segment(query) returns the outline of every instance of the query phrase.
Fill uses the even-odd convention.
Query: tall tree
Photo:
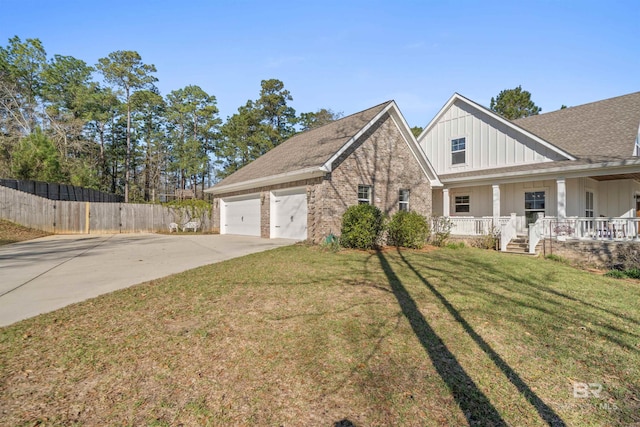
[[[295,133],[294,127],[297,122],[296,111],[286,103],[293,100],[289,91],[285,89],[282,81],[275,79],[262,80],[261,85],[260,97],[255,103],[261,114],[264,127],[265,137],[265,145],[261,150],[263,154],[281,143]]]
[[[105,58],[100,58],[96,67],[103,74],[105,81],[118,87],[124,91],[124,100],[127,111],[126,140],[125,175],[125,189],[124,194],[125,202],[129,202],[130,167],[131,157],[131,105],[130,101],[131,93],[136,90],[148,87],[158,80],[151,74],[157,71],[155,66],[151,64],[144,64],[139,54],[134,51],[117,51],[111,53]]]
[[[293,98],[282,82],[276,79],[262,80],[261,85],[260,97],[255,101],[250,100],[243,106],[239,108],[237,113],[230,117],[222,128],[222,138],[217,162],[223,166],[223,170],[218,172],[218,177],[224,177],[262,155],[293,135],[298,121],[295,110],[288,104]]]
[[[104,191],[110,191],[114,192],[113,180],[110,179],[111,171],[107,156],[108,144],[112,145],[115,143],[114,138],[113,126],[114,120],[119,108],[120,103],[115,93],[108,87],[104,88],[94,85],[87,93],[83,95],[82,110],[82,116],[86,123],[86,128],[87,132],[99,145],[98,159],[99,171],[99,188]]]
[[[209,168],[209,154],[214,148],[214,142],[217,137],[221,120],[217,117],[218,111],[215,96],[208,94],[198,86],[190,85],[182,89],[175,90],[167,95],[167,117],[175,169],[180,173],[180,188],[185,190],[187,178],[191,180],[194,188],[197,184],[197,176],[202,174],[202,184],[204,189],[205,178]]]
[[[520,118],[538,114],[542,110],[535,105],[531,98],[531,93],[527,91],[523,91],[520,85],[513,89],[506,89],[501,91],[496,98],[491,97],[490,105],[490,109],[509,120],[514,120]]]
[[[143,174],[144,180],[143,184],[144,190],[144,201],[155,201],[155,194],[160,188],[161,169],[164,163],[165,152],[164,147],[164,115],[166,107],[164,100],[157,90],[142,90],[132,94],[131,101],[134,107],[134,121],[141,136],[141,141],[144,145]]]
[[[255,106],[253,101],[249,100],[245,105],[238,108],[238,112],[229,117],[221,129],[221,142],[217,154],[217,163],[222,166],[222,170],[218,171],[218,178],[224,178],[252,161],[261,155],[261,148],[264,144],[264,137],[262,133],[261,115],[259,110]]]
[[[339,119],[343,116],[342,112],[335,113],[330,109],[321,108],[315,112],[301,113],[298,122],[300,126],[302,131],[306,131],[312,129],[325,125]]]
[[[62,154],[66,159],[70,155],[77,155],[90,148],[88,142],[82,135],[86,121],[83,117],[84,103],[88,101],[87,94],[97,85],[92,80],[93,68],[89,66],[83,61],[70,56],[55,55],[53,59],[45,65],[42,75],[42,97],[45,104],[46,117]]]
[[[23,42],[19,37],[15,36],[9,40],[9,45],[5,48],[0,46],[0,98],[3,102],[2,107],[6,114],[18,124],[23,135],[28,135],[38,126],[37,107],[42,87],[42,72],[46,64],[46,53],[42,44],[39,39],[27,39]]]

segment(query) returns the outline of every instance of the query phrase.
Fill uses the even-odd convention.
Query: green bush
[[[634,279],[640,279],[640,269],[638,268],[632,268],[630,269],[624,270],[623,272],[627,278],[628,277]]]
[[[627,277],[626,276],[624,272],[619,270],[611,270],[606,273],[605,274],[606,277],[608,277],[620,279]]]
[[[366,204],[350,206],[345,212],[342,218],[342,224],[340,240],[341,245],[348,248],[369,249],[376,247],[384,227],[382,212],[377,207]]]
[[[465,243],[463,242],[450,242],[445,245],[446,248],[455,250],[464,248],[465,247]]]
[[[565,264],[569,264],[569,261],[565,258],[561,256],[554,254],[549,254],[545,256],[545,258],[552,261],[559,262]]]
[[[388,235],[388,243],[395,246],[419,249],[425,245],[430,233],[430,228],[426,218],[418,213],[414,212],[398,211],[392,218],[387,227]]]
[[[198,199],[187,199],[185,200],[176,200],[163,204],[169,208],[173,215],[173,220],[179,224],[183,224],[189,221],[198,220],[202,222],[205,220],[205,217],[210,218],[212,207],[210,203],[204,200]]]

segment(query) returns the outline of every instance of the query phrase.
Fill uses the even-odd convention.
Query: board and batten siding
[[[457,99],[450,107],[419,141],[422,148],[438,174],[457,173],[478,170],[559,160],[565,158],[549,148],[505,125],[486,113]],[[462,164],[451,165],[451,139],[466,138],[466,162]]]

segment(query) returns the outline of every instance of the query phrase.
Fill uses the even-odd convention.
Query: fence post
[[[85,234],[90,234],[90,202],[86,202],[85,205]]]

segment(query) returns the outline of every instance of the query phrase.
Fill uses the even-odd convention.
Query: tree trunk
[[[129,192],[130,170],[129,166],[130,164],[131,148],[130,133],[131,113],[130,108],[129,93],[129,89],[127,86],[126,90],[127,112],[127,120],[126,139],[126,143],[125,172],[125,180],[124,195],[125,203],[129,203]]]

